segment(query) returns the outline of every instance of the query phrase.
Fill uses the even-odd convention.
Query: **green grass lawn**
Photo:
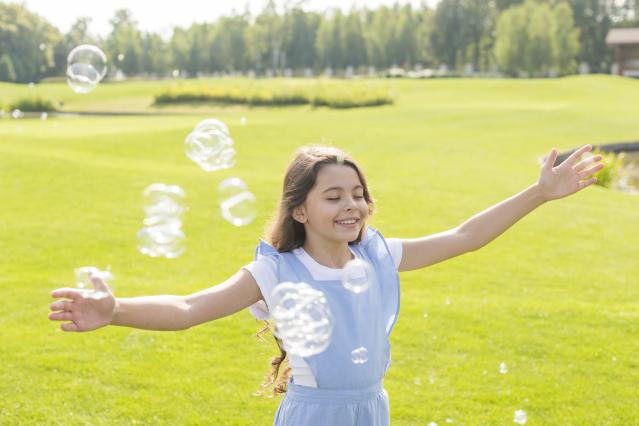
[[[47,119],[0,120],[0,328],[0,424],[53,424],[76,425],[155,424],[270,425],[279,400],[253,397],[277,350],[271,337],[260,343],[253,335],[261,326],[247,311],[182,332],[152,332],[111,326],[86,334],[65,333],[47,319],[52,289],[73,284],[73,269],[82,265],[111,266],[117,295],[185,294],[219,283],[252,259],[253,250],[277,204],[283,173],[297,146],[327,142],[351,152],[363,167],[378,208],[371,223],[389,237],[415,237],[450,229],[478,212],[526,188],[539,178],[538,159],[556,145],[560,152],[586,144],[639,139],[639,81],[602,76],[542,80],[449,80],[377,82],[395,92],[395,105],[342,111],[308,107],[264,108],[197,106],[162,109],[170,115],[130,117],[60,117]],[[392,336],[393,364],[384,382],[390,397],[392,425],[452,424],[457,425],[511,425],[515,410],[525,410],[529,425],[639,425],[639,198],[593,186],[573,196],[544,205],[483,249],[422,270],[402,275],[401,312]],[[185,217],[187,253],[175,260],[150,259],[137,253],[135,236],[142,224],[142,189],[157,181],[183,186],[190,209]],[[48,98],[65,101],[65,110],[149,111],[154,94],[170,82],[135,82],[103,85],[90,95],[76,95],[63,84],[44,84],[31,89]],[[205,117],[217,117],[228,123],[238,151],[236,167],[207,174],[184,155],[183,139]],[[258,198],[259,216],[250,226],[235,229],[217,214],[216,185],[230,175],[243,178]],[[0,84],[0,105],[29,92],[28,87]],[[508,374],[498,373],[501,361],[508,365]]]

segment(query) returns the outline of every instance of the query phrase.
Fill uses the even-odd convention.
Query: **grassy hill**
[[[279,400],[252,397],[277,350],[270,336],[264,344],[252,336],[261,327],[247,311],[182,332],[154,332],[112,327],[85,334],[61,333],[47,318],[51,289],[73,284],[73,269],[82,265],[111,266],[117,295],[184,294],[218,284],[252,259],[254,248],[277,204],[284,171],[296,148],[306,144],[328,143],[350,151],[362,166],[378,206],[372,224],[389,237],[415,237],[450,229],[478,212],[526,188],[539,177],[539,159],[555,146],[561,151],[587,144],[638,139],[639,81],[605,76],[544,80],[398,80],[374,82],[394,92],[395,105],[342,111],[308,107],[254,108],[195,105],[161,109],[166,114],[132,117],[69,116],[40,119],[0,119],[0,293],[3,302],[0,317],[0,424],[187,424],[270,425]],[[638,424],[639,240],[639,198],[593,186],[571,197],[546,204],[483,249],[420,271],[402,274],[401,313],[391,339],[394,361],[384,383],[390,395],[392,425],[445,424],[451,418],[455,425],[508,425],[519,408],[528,414],[528,424],[595,425]],[[185,217],[187,252],[176,260],[149,259],[137,253],[135,236],[143,221],[141,190],[154,181],[177,184],[185,188],[189,210]],[[174,82],[129,82],[101,85],[92,95],[76,95],[63,83],[26,86],[0,84],[0,104],[4,105],[31,92],[63,103],[66,111],[154,112],[153,96]],[[237,147],[237,164],[233,169],[207,174],[184,155],[183,141],[195,124],[208,116],[227,122]],[[231,175],[243,178],[259,200],[259,217],[249,226],[235,229],[218,214],[216,185]],[[209,80],[206,84],[251,84],[230,80]],[[508,365],[508,374],[498,373],[501,361]],[[317,84],[298,80],[294,84]]]

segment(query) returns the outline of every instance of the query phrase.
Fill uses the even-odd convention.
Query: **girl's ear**
[[[296,207],[293,211],[293,219],[303,224],[307,221],[306,214],[305,210],[303,205]]]

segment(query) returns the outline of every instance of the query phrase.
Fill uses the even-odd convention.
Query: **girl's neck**
[[[335,269],[342,269],[347,262],[353,259],[353,256],[348,247],[348,243],[338,242],[326,242],[312,241],[311,239],[307,238],[302,247],[311,257],[321,265],[324,266]]]

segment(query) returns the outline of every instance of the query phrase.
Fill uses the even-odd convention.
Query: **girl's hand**
[[[48,319],[55,321],[72,321],[67,323],[62,323],[60,328],[65,331],[90,331],[110,324],[114,316],[116,307],[116,300],[111,290],[101,277],[91,276],[91,280],[96,292],[70,288],[57,289],[52,292],[52,297],[57,298],[65,298],[70,300],[60,300],[53,303],[50,306],[51,311],[56,311],[49,314]]]
[[[582,154],[591,150],[592,145],[585,145],[576,151],[557,167],[552,167],[557,157],[557,150],[553,147],[542,169],[538,184],[545,201],[553,200],[565,197],[574,193],[596,182],[596,178],[586,179],[590,176],[599,171],[604,167],[603,163],[588,167],[602,159],[601,155],[595,156],[579,161]]]

